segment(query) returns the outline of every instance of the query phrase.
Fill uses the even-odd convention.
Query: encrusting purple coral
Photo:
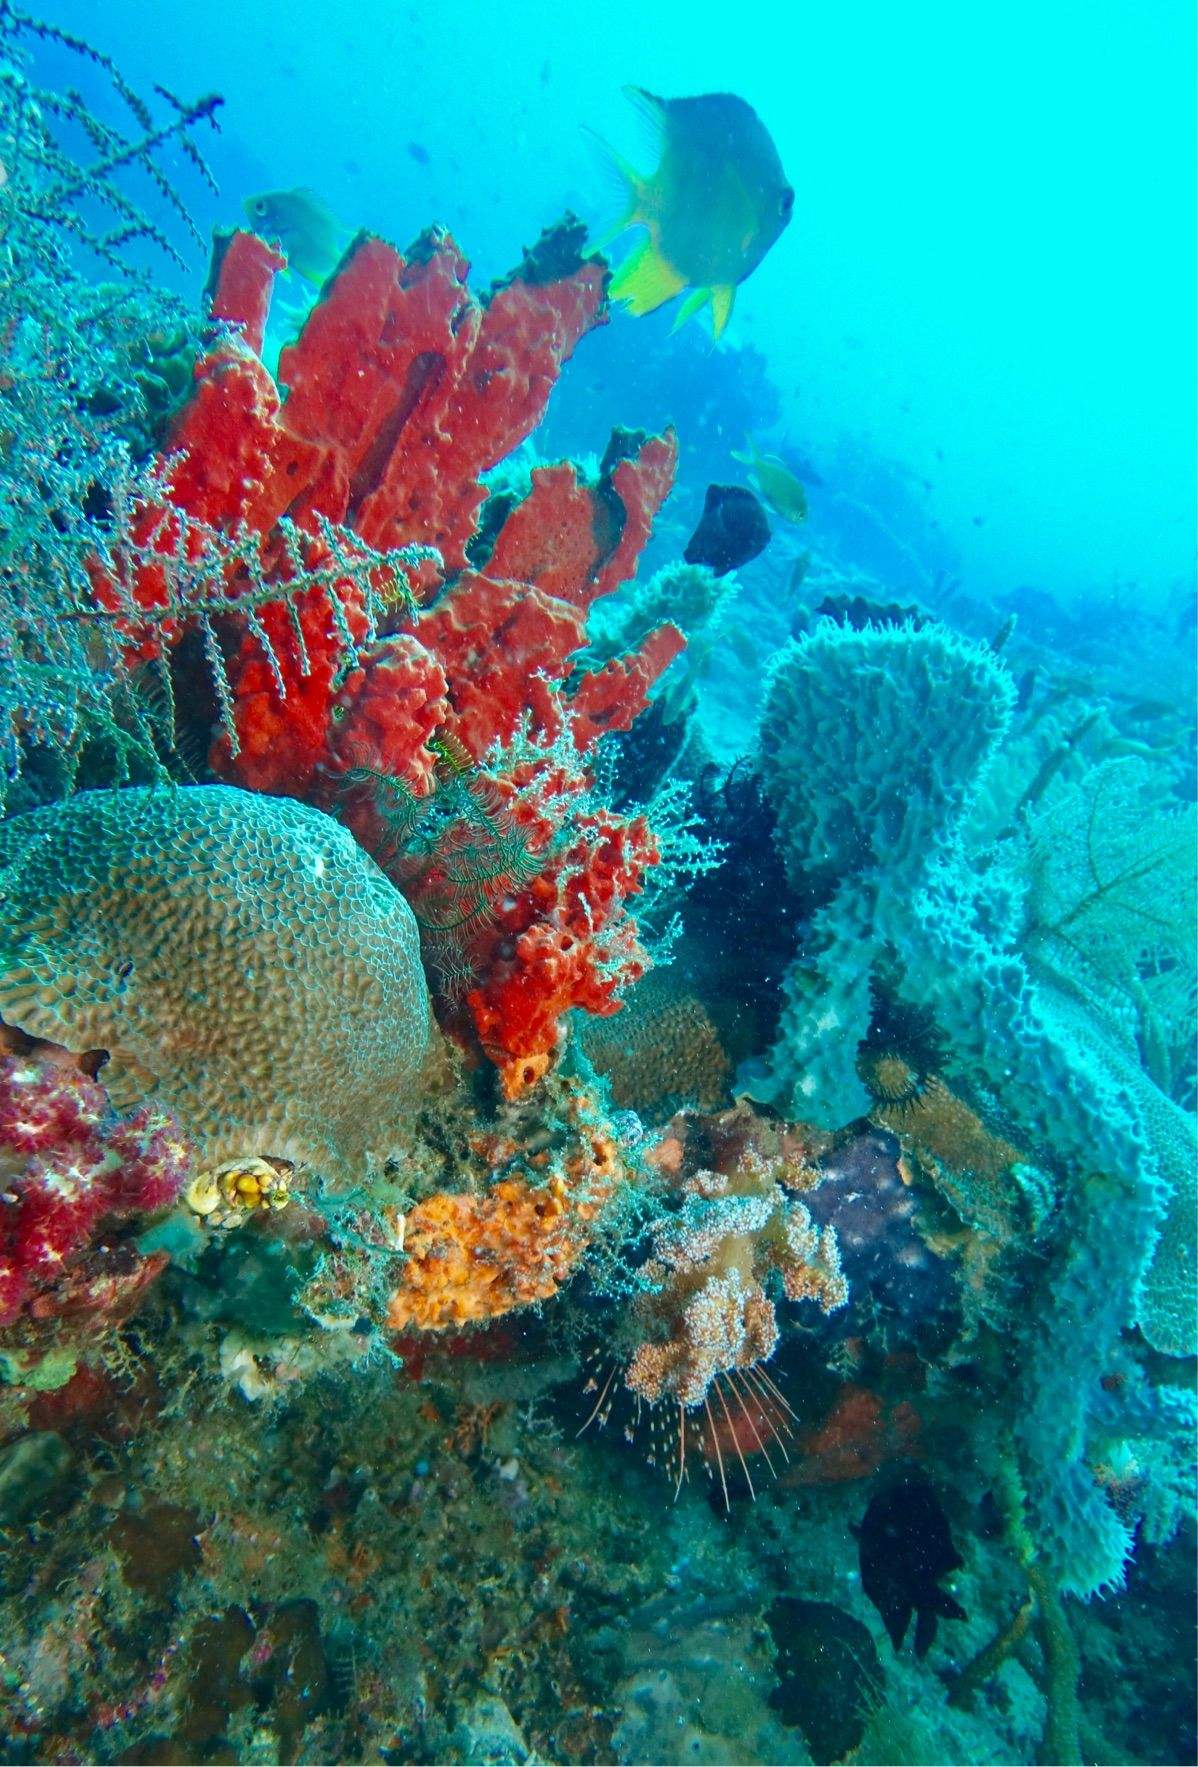
[[[818,1161],[820,1183],[804,1197],[811,1216],[821,1225],[833,1223],[849,1292],[849,1306],[817,1327],[839,1337],[880,1333],[888,1344],[904,1344],[936,1334],[956,1318],[957,1296],[954,1262],[931,1249],[915,1224],[920,1194],[906,1179],[898,1138],[888,1131],[873,1127],[825,1153]]]

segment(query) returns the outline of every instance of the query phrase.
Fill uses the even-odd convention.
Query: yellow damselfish
[[[245,212],[255,232],[269,243],[278,246],[287,257],[289,269],[318,287],[338,264],[347,231],[319,196],[310,190],[301,188],[257,194],[248,198],[244,205]]]
[[[646,177],[602,142],[628,190],[631,204],[608,238],[635,224],[646,227],[649,237],[617,268],[610,287],[611,298],[625,302],[637,316],[650,313],[687,288],[691,291],[678,313],[675,329],[710,301],[714,334],[718,339],[730,318],[737,286],[755,270],[791,219],[795,198],[771,137],[751,106],[736,95],[723,93],[669,100],[632,87],[625,89],[652,126],[662,149],[656,170]]]
[[[808,511],[806,494],[803,484],[779,456],[762,453],[750,437],[748,454],[733,453],[733,458],[750,468],[754,476],[759,495],[774,513],[787,522],[798,524],[806,519]]]

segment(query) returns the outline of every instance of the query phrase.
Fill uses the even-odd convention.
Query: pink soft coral
[[[102,1086],[74,1068],[23,1055],[0,1058],[0,1169],[5,1187],[0,1199],[0,1326],[10,1325],[22,1315],[43,1319],[82,1313],[114,1313],[155,1275],[166,1259],[141,1257],[127,1244],[115,1245],[108,1231],[163,1211],[177,1198],[188,1170],[189,1152],[172,1118],[148,1106],[125,1119],[116,1118]]]

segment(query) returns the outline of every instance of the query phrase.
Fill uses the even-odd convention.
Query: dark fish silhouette
[[[759,555],[771,539],[771,530],[762,505],[754,493],[744,487],[712,484],[708,488],[702,517],[684,552],[686,563],[707,565],[718,575],[725,574]]]
[[[909,1474],[873,1498],[856,1533],[863,1590],[879,1611],[896,1651],[902,1646],[913,1610],[917,1616],[914,1644],[916,1656],[923,1658],[934,1640],[939,1617],[964,1620],[968,1616],[955,1599],[939,1587],[940,1580],[964,1564],[953,1543],[947,1518],[933,1487],[918,1474]]]
[[[908,624],[918,629],[933,623],[931,617],[912,604],[882,603],[857,594],[850,596],[841,593],[825,596],[814,610],[816,617],[827,617],[854,631],[861,631],[871,627],[900,627]],[[805,623],[806,615],[802,614],[801,619]]]

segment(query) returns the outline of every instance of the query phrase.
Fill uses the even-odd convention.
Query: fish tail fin
[[[613,276],[609,289],[610,298],[626,303],[635,316],[643,316],[655,310],[679,293],[686,286],[684,277],[660,254],[653,240],[649,239],[635,249],[620,265]]]
[[[938,1627],[938,1617],[936,1607],[924,1606],[917,1609],[917,1619],[914,1643],[914,1650],[917,1658],[921,1659],[926,1656],[935,1638]]]
[[[713,292],[707,286],[693,290],[678,310],[671,329],[672,333],[677,331],[710,301]]]
[[[735,298],[735,286],[731,284],[716,285],[711,292],[713,320],[713,337],[717,341],[725,329],[731,316]]]

